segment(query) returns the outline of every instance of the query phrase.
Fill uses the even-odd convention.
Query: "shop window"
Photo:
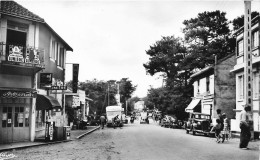
[[[24,107],[15,107],[15,112],[14,123],[14,127],[23,127],[24,121]]]
[[[12,107],[3,107],[2,120],[2,127],[4,128],[13,126],[12,125]]]

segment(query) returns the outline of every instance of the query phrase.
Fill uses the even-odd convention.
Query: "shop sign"
[[[78,96],[73,96],[72,99],[72,107],[77,108],[75,107],[80,106],[80,100]]]
[[[8,61],[20,62],[24,63],[39,64],[40,64],[39,55],[40,52],[34,48],[26,48],[26,54],[24,58],[23,52],[23,48],[25,47],[21,46],[13,45],[9,45],[9,50]]]
[[[40,78],[40,87],[45,89],[52,90],[67,90],[67,86],[59,79],[56,80],[56,79],[52,77],[52,73],[41,73]]]
[[[39,56],[40,58],[40,52],[42,52],[41,50],[33,48],[34,47],[29,47],[14,45],[8,45],[9,49],[8,62],[13,62],[18,65],[22,65],[24,64],[30,66],[37,66],[42,67],[40,66],[41,62]],[[24,48],[26,52],[24,54]],[[15,63],[16,62],[18,63]]]
[[[67,86],[50,86],[52,87],[48,90],[67,90]]]
[[[0,97],[3,98],[35,98],[37,93],[35,92],[27,91],[29,92],[23,91],[1,91],[0,89]]]
[[[40,73],[40,88],[45,88],[49,87],[50,88],[52,84],[52,73]]]

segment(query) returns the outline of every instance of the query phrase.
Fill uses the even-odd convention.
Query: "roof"
[[[190,78],[193,78],[199,75],[201,75],[201,74],[206,72],[212,69],[214,69],[214,66],[212,65],[210,66],[208,66],[195,73],[190,76]]]
[[[53,32],[65,45],[67,50],[69,51],[73,51],[73,50],[58,34],[46,23],[44,19],[30,11],[21,5],[16,2],[11,0],[7,1],[2,1],[0,0],[0,14],[6,15],[28,20],[41,23],[43,24]]]
[[[189,80],[191,81],[192,79],[196,79],[194,78],[203,75],[201,74],[207,73],[211,73],[211,71],[214,71],[214,67],[224,61],[233,56],[235,59],[235,54],[231,53],[221,59],[217,60],[217,61],[216,63],[206,67],[202,69],[195,73],[194,73],[191,75]],[[212,74],[214,74],[213,72]]]
[[[19,4],[13,1],[1,1],[1,11],[0,11],[2,14],[6,14],[7,15],[21,18],[43,23],[45,22],[44,19],[33,13]]]

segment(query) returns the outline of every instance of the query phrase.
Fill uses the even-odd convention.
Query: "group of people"
[[[244,150],[248,149],[248,145],[251,138],[251,133],[250,129],[252,125],[252,117],[250,113],[251,109],[252,108],[246,105],[244,106],[244,110],[241,111],[240,116],[239,118],[240,122],[239,126],[241,130],[240,135],[240,139],[239,148],[244,149]],[[219,109],[217,109],[217,115],[216,124],[212,129],[211,131],[215,130],[215,134],[218,143],[222,141],[223,143],[224,141],[226,136],[229,132],[230,128],[229,129],[230,124],[228,118],[227,118],[225,113],[221,114],[221,110]]]
[[[216,125],[212,127],[211,132],[214,131],[215,131],[215,134],[217,143],[220,143],[222,140],[222,144],[225,140],[225,139],[229,133],[230,130],[229,125],[230,127],[229,122],[229,121],[225,113],[222,114],[221,111],[221,109],[217,109],[217,114]]]
[[[100,117],[100,123],[101,129],[104,129],[104,127],[107,121],[107,119],[105,115],[106,114],[102,114]],[[113,119],[112,117],[113,125],[114,129],[116,126],[120,126],[118,124],[116,124],[120,122],[119,115],[116,115]]]

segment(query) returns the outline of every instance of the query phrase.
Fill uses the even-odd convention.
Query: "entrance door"
[[[2,109],[2,127],[1,131],[2,143],[9,143],[13,141],[12,139],[13,135],[13,126],[12,128],[13,120],[13,108],[11,107],[6,106],[8,105],[4,105]]]
[[[1,124],[2,124],[1,127],[2,127],[0,133],[1,131],[0,137],[1,135],[0,143],[8,143],[24,141],[29,141],[30,136],[29,127],[29,107],[27,106],[17,104],[11,105],[13,104],[9,104],[7,105],[3,105],[2,110],[2,112],[0,112],[1,116],[0,115],[2,121]]]

